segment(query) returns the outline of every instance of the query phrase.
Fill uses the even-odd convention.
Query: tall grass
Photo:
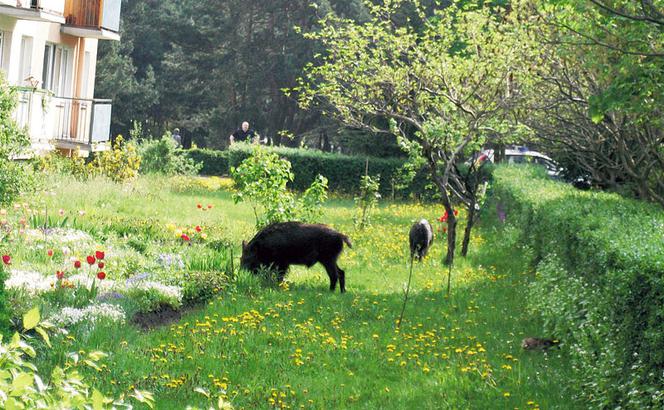
[[[408,229],[412,220],[424,217],[433,221],[443,210],[416,204],[384,204],[377,209],[372,225],[360,232],[353,229],[354,204],[343,199],[328,202],[322,220],[352,237],[354,247],[343,252],[339,264],[347,273],[348,294],[329,293],[323,267],[292,267],[284,287],[267,287],[250,274],[240,273],[228,290],[203,308],[186,314],[178,323],[146,333],[130,327],[102,327],[59,340],[44,366],[62,363],[67,352],[94,349],[111,353],[101,372],[88,372],[95,386],[106,392],[123,393],[134,387],[154,391],[159,409],[183,409],[188,404],[209,405],[221,394],[237,408],[456,408],[583,408],[572,401],[564,383],[570,369],[565,351],[524,352],[519,345],[523,337],[539,336],[540,323],[526,310],[525,291],[529,279],[526,254],[507,235],[499,237],[489,221],[483,221],[473,240],[470,255],[456,263],[451,297],[445,298],[446,270],[442,263],[444,238],[438,235],[429,256],[414,268],[411,296],[400,331],[396,327],[408,273]],[[86,216],[77,223],[94,230],[108,219],[124,221],[129,225],[151,222],[154,242],[159,240],[163,225],[175,220],[180,224],[203,224],[219,231],[233,244],[237,263],[240,241],[253,235],[253,216],[248,208],[233,204],[228,192],[174,192],[166,179],[144,178],[125,188],[97,180],[96,184],[60,183],[50,204],[71,210],[86,209]],[[186,262],[195,269],[217,263],[215,257],[204,253]],[[210,211],[197,211],[198,203],[214,205]],[[196,390],[205,389],[214,400],[209,399]]]

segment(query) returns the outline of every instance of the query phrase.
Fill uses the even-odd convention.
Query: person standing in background
[[[232,134],[231,134],[229,138],[231,145],[235,142],[242,142],[247,141],[251,142],[255,136],[255,131],[251,129],[249,123],[246,121],[242,123],[241,128],[237,130]]]
[[[181,137],[179,128],[175,128],[173,132],[172,137],[178,148],[181,148],[182,146],[182,137]]]

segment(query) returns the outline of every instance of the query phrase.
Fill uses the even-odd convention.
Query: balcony
[[[94,151],[99,144],[109,141],[112,105],[111,100],[89,99],[83,99],[53,96],[42,90],[34,90],[30,88],[17,88],[18,103],[15,113],[15,119],[18,125],[27,129],[33,145],[38,150],[49,150],[53,148],[68,150],[80,150],[84,152]]]
[[[64,24],[65,20],[64,16],[65,0],[0,0],[0,15],[4,15],[23,20],[29,20]]]
[[[62,32],[79,37],[94,38],[105,40],[113,40],[118,41],[120,38],[119,32],[121,7],[121,0],[66,0],[64,16],[65,14],[66,25],[62,27]]]

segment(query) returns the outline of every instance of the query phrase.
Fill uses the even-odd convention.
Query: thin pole
[[[411,253],[410,264],[410,270],[408,282],[405,295],[404,301],[399,319],[397,325],[397,329],[399,329],[401,325],[405,310],[407,301],[408,299],[412,276],[413,268],[414,253]]]

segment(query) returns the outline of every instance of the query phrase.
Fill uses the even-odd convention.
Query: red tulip
[[[208,210],[209,209],[212,209],[212,205],[208,204],[210,205],[207,205]]]
[[[201,232],[202,230],[203,229],[199,226],[196,226],[195,228],[196,232]]]
[[[445,227],[443,227],[443,233],[446,233],[447,232],[447,228]]]
[[[101,280],[103,280],[107,277],[106,276],[105,272],[101,271],[97,273],[97,278]]]
[[[57,271],[56,274],[56,276],[58,280],[62,280],[64,278],[64,274],[66,274],[62,271]]]
[[[2,258],[3,263],[6,265],[10,265],[11,263],[11,257],[8,255],[3,255]]]
[[[95,264],[96,261],[94,256],[90,255],[91,256],[87,256],[87,262],[90,266],[91,265]]]
[[[181,237],[182,240],[185,241],[190,241],[190,237],[188,235],[184,234],[182,234]]]
[[[454,215],[457,216],[458,216],[459,212],[458,210],[454,210]]]
[[[48,249],[47,251],[47,255],[50,257],[52,257],[54,253],[52,249]]]
[[[96,251],[95,253],[96,259],[101,260],[103,260],[105,257],[105,253],[102,251]]]
[[[197,204],[197,208],[200,209],[202,209],[202,205],[201,204]]]
[[[105,265],[104,262],[99,262],[98,264],[98,268],[101,269],[103,269]]]
[[[76,260],[75,262],[74,260],[74,267],[77,269],[81,268],[81,262],[80,260]]]

